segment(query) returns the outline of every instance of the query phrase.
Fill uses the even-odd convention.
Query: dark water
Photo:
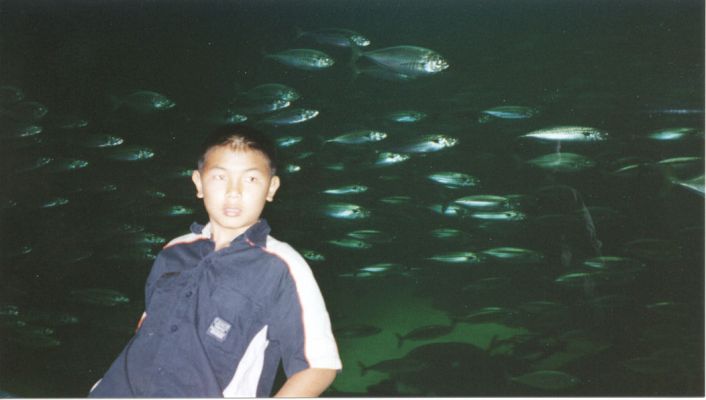
[[[407,396],[704,395],[704,211],[702,158],[659,163],[677,157],[704,156],[704,7],[701,1],[334,1],[179,1],[4,1],[0,2],[0,86],[22,89],[24,101],[3,100],[0,184],[2,240],[0,247],[0,390],[16,396],[84,396],[128,340],[143,309],[143,286],[154,255],[166,240],[185,233],[191,221],[207,222],[186,172],[195,165],[196,146],[213,125],[205,119],[240,93],[262,83],[285,83],[303,95],[291,107],[315,108],[321,114],[305,123],[263,129],[275,137],[302,136],[301,144],[282,149],[282,164],[299,165],[299,172],[283,173],[283,187],[265,213],[277,238],[326,256],[324,261],[310,261],[328,305],[345,368],[326,396]],[[446,71],[408,81],[383,80],[351,73],[351,50],[296,38],[296,29],[347,28],[361,33],[373,43],[365,50],[405,44],[435,50],[451,64]],[[455,199],[478,194],[508,196],[511,204],[501,208],[525,216],[519,221],[485,221],[462,207],[459,215],[443,215],[429,208],[436,204],[449,212]],[[433,132],[453,137],[459,143],[439,151],[412,155],[409,160],[392,166],[371,167],[380,152],[395,151],[408,142]],[[589,126],[609,133],[609,140],[594,143],[544,142],[517,138],[532,131],[559,125]],[[305,72],[264,58],[263,53],[303,47],[325,51],[337,61],[332,68]],[[167,111],[138,112],[109,102],[140,90],[159,92],[177,103]],[[538,167],[526,162],[548,153],[578,153],[593,161],[590,167],[571,172]],[[362,145],[323,144],[323,140],[362,128],[387,132],[386,140]],[[523,105],[540,111],[530,118],[479,120],[483,110],[504,105]],[[330,218],[322,210],[329,203],[353,203],[371,211],[368,219],[352,220]],[[328,242],[364,228],[382,231],[382,238],[365,239],[372,247],[352,250]],[[480,180],[474,187],[447,188],[427,178],[441,171],[463,172]],[[152,148],[155,157],[139,161],[111,160],[110,153],[128,145]],[[693,128],[689,138],[667,141],[648,139],[649,133],[668,128]],[[125,140],[114,149],[85,146],[90,134],[112,134]],[[417,123],[393,123],[384,116],[398,110],[420,110],[428,116]],[[465,263],[442,263],[428,258],[451,252],[470,252],[481,258]],[[503,247],[522,248],[526,257],[509,261],[491,256],[489,250]],[[321,191],[351,184],[368,186],[364,193],[335,196]],[[45,117],[26,116],[21,102],[39,102],[49,110]],[[462,236],[440,239],[431,233],[440,227],[461,230]],[[29,124],[43,127],[40,134],[22,137],[17,130]],[[386,272],[364,272],[361,268],[381,263],[396,264]],[[193,209],[193,214],[169,216],[166,209],[176,205]],[[700,192],[677,184],[700,174]],[[114,305],[111,289],[130,298]],[[87,161],[85,168],[67,169],[71,160]],[[381,199],[405,195],[407,200],[394,205]],[[88,288],[112,297],[94,300]],[[84,128],[66,124],[81,120],[89,121]]]

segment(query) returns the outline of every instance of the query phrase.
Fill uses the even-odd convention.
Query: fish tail
[[[358,365],[361,369],[361,376],[364,376],[369,368],[370,367],[366,367],[362,362],[358,361]]]
[[[398,348],[401,348],[403,343],[404,339],[399,333],[395,333],[396,338],[397,336],[398,344]]]

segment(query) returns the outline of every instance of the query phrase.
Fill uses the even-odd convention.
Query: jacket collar
[[[231,242],[230,247],[233,247],[234,244],[243,242],[253,246],[265,247],[268,236],[271,230],[267,222],[263,217],[251,226],[242,234],[237,237]],[[203,236],[205,238],[211,238],[212,234],[210,227],[210,222],[204,225],[193,222],[190,228],[192,233]]]

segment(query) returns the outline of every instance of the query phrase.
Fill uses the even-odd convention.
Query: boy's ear
[[[196,194],[198,198],[203,198],[202,183],[200,174],[198,170],[194,170],[192,174],[192,180],[196,188],[197,194]]]
[[[269,187],[266,199],[267,201],[272,202],[274,198],[274,196],[280,185],[280,181],[279,177],[275,175],[271,178]]]

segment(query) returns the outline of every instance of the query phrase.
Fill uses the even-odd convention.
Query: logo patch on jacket
[[[207,334],[222,342],[225,340],[231,328],[231,324],[224,320],[218,317],[215,317],[208,329]]]

